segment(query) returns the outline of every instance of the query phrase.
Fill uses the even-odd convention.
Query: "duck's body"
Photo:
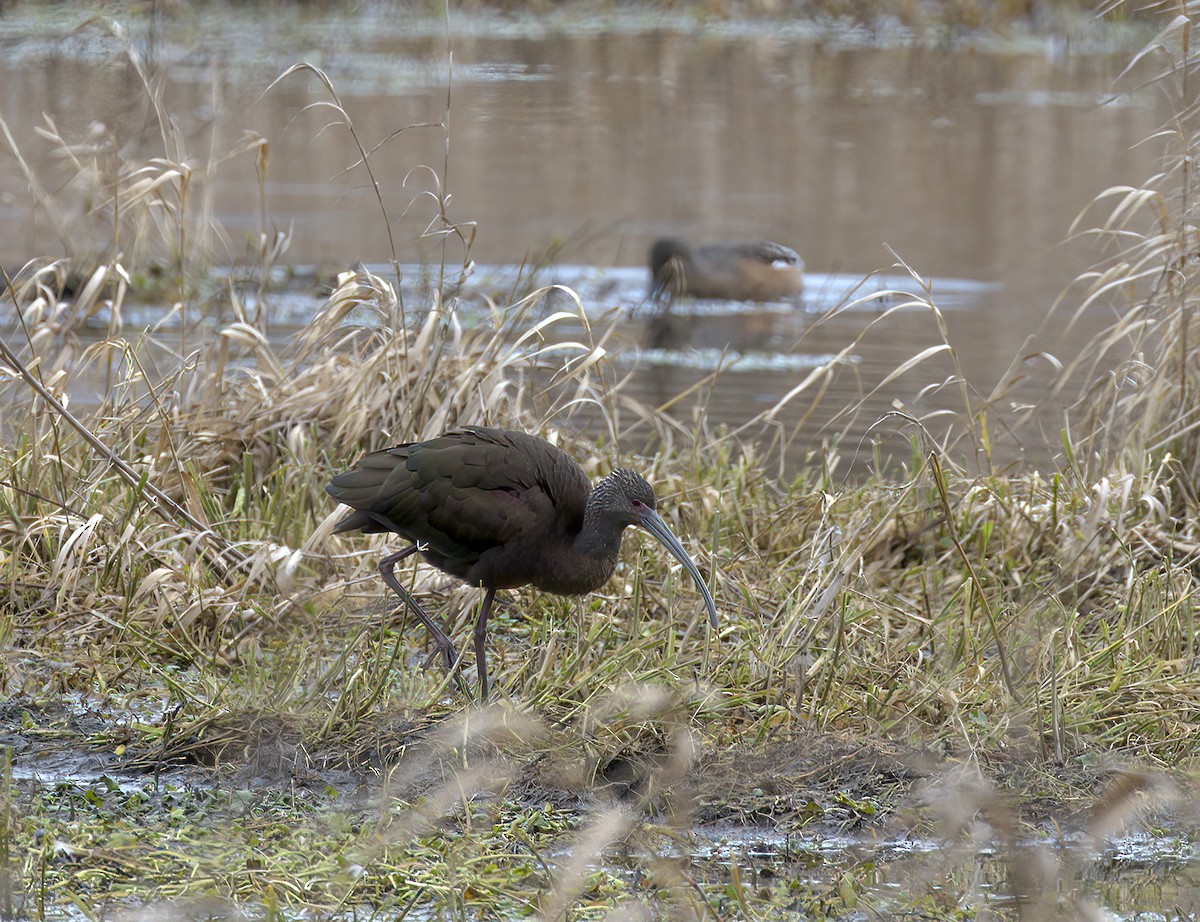
[[[477,665],[483,695],[488,694],[484,643],[488,613],[496,590],[528,585],[559,595],[585,594],[601,587],[613,574],[625,528],[634,525],[650,531],[684,564],[700,587],[715,628],[716,609],[694,564],[655,511],[655,496],[647,482],[633,471],[616,470],[592,488],[581,468],[565,453],[541,439],[517,431],[472,427],[454,430],[427,441],[404,444],[365,455],[354,468],[335,477],[326,492],[353,510],[340,520],[334,531],[395,532],[414,545],[382,560],[380,567],[383,578],[430,630],[449,669],[456,660],[453,644],[401,587],[394,574],[395,564],[418,550],[427,563],[486,591],[475,633]]]
[[[672,299],[687,295],[697,298],[764,301],[783,300],[803,292],[803,262],[795,251],[785,246],[767,241],[710,244],[693,248],[679,238],[660,238],[651,247],[649,261],[652,279],[651,293],[654,297]]]

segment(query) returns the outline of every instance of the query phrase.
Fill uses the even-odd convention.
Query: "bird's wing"
[[[469,561],[532,532],[549,536],[580,529],[590,486],[581,469],[567,455],[542,440],[517,432],[479,427],[455,430],[425,442],[404,444],[365,455],[354,468],[336,476],[326,489],[335,499],[355,509],[338,524],[338,532],[359,529],[368,533],[393,531],[452,560]]]
[[[451,559],[467,562],[534,529],[550,533],[564,522],[580,521],[589,486],[583,474],[569,458],[539,439],[513,432],[480,428],[453,431],[428,441],[397,446],[365,455],[352,470],[336,476],[328,489],[335,498],[358,510],[345,518],[338,530],[394,531]]]
[[[765,263],[771,264],[779,262],[791,265],[797,264],[800,260],[799,254],[794,249],[769,241],[762,240],[743,244],[739,246],[739,253],[744,257]]]
[[[590,486],[580,467],[563,452],[541,439],[519,432],[495,429],[473,428],[446,434],[454,440],[444,449],[438,446],[438,464],[424,489],[421,502],[430,521],[446,534],[485,548],[503,544],[534,530],[549,536],[557,531],[579,529]],[[427,442],[421,454],[435,446]]]

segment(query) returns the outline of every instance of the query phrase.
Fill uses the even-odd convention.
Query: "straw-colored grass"
[[[1150,805],[1187,805],[1199,738],[1196,438],[1191,189],[1172,168],[1143,190],[1108,191],[1096,204],[1117,203],[1095,234],[1118,245],[1115,256],[1083,280],[1089,298],[1127,298],[1125,318],[1064,371],[1058,395],[1082,387],[1059,470],[969,473],[956,457],[990,458],[988,420],[1022,374],[1018,362],[989,395],[949,378],[971,425],[939,434],[915,418],[914,462],[904,479],[835,483],[826,464],[781,480],[741,440],[772,426],[779,406],[734,433],[689,432],[624,397],[582,309],[542,315],[540,292],[464,329],[452,297],[402,306],[389,280],[348,271],[302,334],[284,345],[227,289],[212,347],[191,346],[206,231],[201,183],[164,127],[164,158],[125,165],[73,148],[81,180],[115,191],[92,207],[119,216],[109,257],[29,264],[4,284],[19,327],[4,343],[0,387],[0,670],[11,728],[40,760],[93,747],[109,771],[149,772],[138,791],[115,783],[22,786],[8,766],[0,815],[0,916],[42,916],[69,906],[100,916],[109,900],[170,901],[168,911],[223,915],[231,904],[256,904],[263,915],[436,908],[451,917],[530,914],[542,918],[833,916],[866,904],[955,918],[945,888],[978,908],[967,851],[949,850],[927,890],[898,906],[853,868],[820,885],[744,877],[744,864],[688,855],[696,822],[754,820],[782,830],[874,827],[935,829],[958,842],[985,835],[1004,853],[1010,889],[1047,919],[1059,908],[1044,860],[1024,842],[1024,825],[1091,805],[1095,848]],[[665,517],[707,573],[722,616],[718,635],[709,633],[694,587],[646,540],[630,540],[614,580],[583,600],[514,591],[491,625],[496,705],[478,709],[429,660],[429,639],[394,611],[376,565],[396,537],[332,536],[336,513],[323,490],[330,476],[371,447],[430,436],[459,423],[506,424],[556,439],[594,476],[627,462],[651,476]],[[123,318],[139,283],[168,254],[179,327],[128,331]],[[458,638],[468,632],[475,591],[420,565],[401,576]],[[1167,55],[1164,82],[1192,76],[1180,20],[1144,56]],[[613,441],[631,419],[657,428],[659,452],[629,459]],[[944,341],[895,370],[911,376],[935,356],[958,362],[935,301],[921,298]],[[609,438],[586,442],[571,424],[581,404],[601,412]],[[1197,145],[1188,108],[1170,129],[1181,170]],[[783,401],[820,401],[829,366],[803,379]],[[439,200],[432,227],[470,242]],[[543,335],[568,319],[585,333],[563,344]],[[30,174],[31,188],[49,215],[64,209]],[[85,323],[102,315],[109,329],[86,347]],[[264,279],[280,249],[263,243],[259,269]]]

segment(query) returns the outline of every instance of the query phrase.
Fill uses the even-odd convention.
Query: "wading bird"
[[[650,485],[634,471],[618,469],[591,486],[579,465],[559,448],[523,432],[465,426],[427,441],[404,444],[366,454],[355,467],[334,477],[325,490],[335,499],[353,509],[338,522],[334,532],[396,533],[414,544],[380,561],[381,577],[430,632],[448,670],[457,670],[457,655],[450,639],[408,594],[394,575],[395,564],[416,552],[435,567],[485,591],[473,635],[481,699],[489,698],[485,647],[488,616],[497,590],[529,585],[559,595],[582,595],[600,588],[614,573],[624,530],[632,525],[650,532],[677,558],[695,581],[704,599],[712,627],[718,627],[715,604],[695,564],[658,514]]]
[[[767,241],[710,244],[693,248],[678,238],[660,238],[650,248],[651,296],[656,299],[674,300],[684,295],[709,299],[768,301],[784,299],[801,293],[803,289],[803,262],[793,249]]]

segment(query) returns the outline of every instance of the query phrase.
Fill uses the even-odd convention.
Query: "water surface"
[[[119,37],[102,19],[25,5],[0,22],[0,112],[40,181],[68,210],[55,227],[12,158],[0,159],[0,260],[5,266],[70,251],[113,256],[109,211],[81,214],[103,184],[83,183],[53,142],[33,132],[46,118],[99,172],[143,158],[185,160],[192,166],[186,251],[221,265],[253,265],[257,233],[290,232],[284,261],[331,272],[359,264],[444,262],[452,272],[471,262],[476,290],[499,294],[517,266],[559,265],[557,279],[582,281],[587,316],[633,316],[622,352],[643,351],[629,393],[659,404],[705,377],[720,360],[727,369],[702,395],[711,425],[737,425],[774,404],[820,362],[854,344],[816,410],[799,400],[778,415],[785,429],[798,431],[791,462],[844,430],[851,457],[868,459],[873,438],[902,459],[918,418],[933,439],[962,417],[963,391],[930,386],[962,373],[975,397],[987,396],[1015,357],[1045,350],[1067,361],[1112,313],[1102,304],[1065,338],[1046,312],[1065,284],[1100,257],[1082,241],[1062,243],[1073,219],[1110,185],[1138,183],[1157,169],[1158,146],[1140,145],[1164,118],[1152,95],[1116,96],[1113,82],[1130,51],[1086,26],[1038,35],[942,43],[793,21],[731,22],[631,13],[591,19],[451,14],[449,26],[382,5],[352,16],[292,9],[173,12],[120,23]],[[807,261],[809,291],[802,303],[785,305],[677,304],[670,338],[648,341],[637,319],[645,289],[644,252],[664,233],[700,240],[764,237],[793,246]],[[935,316],[918,308],[887,317],[863,308],[820,321],[867,274],[883,271],[920,290],[907,269],[931,280],[955,350],[879,388],[896,366],[941,341]],[[354,143],[311,71],[273,79],[302,59],[327,72],[370,158],[396,249]],[[1054,368],[1034,358],[1022,386],[991,409],[997,417],[1042,397]],[[133,59],[158,81],[173,130],[162,132]],[[1006,457],[1048,457],[1036,427],[996,451]],[[140,244],[127,232],[121,243],[128,261],[165,248]],[[1057,402],[1038,417],[1052,447],[1060,420]],[[753,356],[738,365],[721,358],[728,351]],[[686,400],[671,410],[685,420],[692,412]]]

